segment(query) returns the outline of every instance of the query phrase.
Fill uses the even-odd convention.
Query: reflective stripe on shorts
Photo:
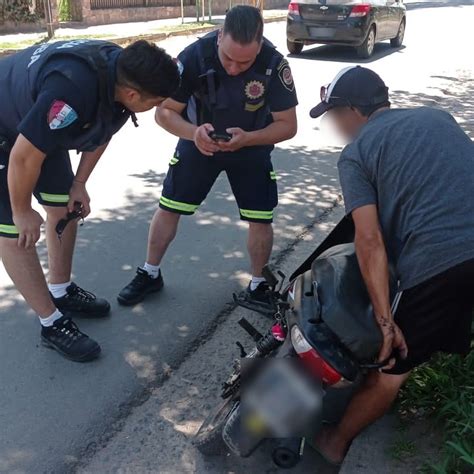
[[[252,210],[240,209],[240,213],[242,217],[250,219],[268,220],[272,220],[273,218],[273,211],[262,211]]]
[[[0,224],[0,234],[5,234],[9,236],[18,236],[19,234],[18,230],[15,225]]]
[[[173,210],[175,211],[179,211],[189,213],[193,213],[198,209],[199,205],[192,204],[175,201],[174,201],[163,196],[160,199],[160,205]]]
[[[41,198],[44,202],[57,203],[68,203],[69,201],[69,195],[65,194],[52,194],[40,192],[40,196]]]

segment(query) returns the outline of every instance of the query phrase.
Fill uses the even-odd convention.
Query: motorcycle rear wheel
[[[231,398],[229,398],[222,403],[217,410],[212,411],[204,421],[195,436],[193,442],[194,446],[203,454],[207,456],[214,456],[225,453],[229,450],[222,437],[222,432],[229,414],[237,402]]]

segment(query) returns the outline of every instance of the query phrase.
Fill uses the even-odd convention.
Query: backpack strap
[[[199,123],[212,122],[213,108],[217,104],[216,61],[216,52],[215,45],[217,32],[213,32],[198,40],[197,52],[199,67],[199,79],[201,82],[201,89],[199,92],[201,96],[201,104],[198,111]],[[207,96],[207,100],[203,99]]]
[[[261,51],[258,57],[258,61],[255,67],[255,69],[260,75],[264,77],[265,96],[268,92],[269,86],[274,74],[274,72],[278,66],[281,60],[280,56],[276,51],[275,46],[264,38],[264,43]],[[259,129],[265,126],[269,112],[268,111],[268,107],[264,106],[256,112],[257,116],[256,117],[255,126]]]

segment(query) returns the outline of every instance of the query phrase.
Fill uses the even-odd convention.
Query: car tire
[[[405,33],[406,25],[406,18],[403,18],[402,22],[400,24],[397,36],[394,38],[390,40],[391,47],[396,48],[401,47],[403,43]]]
[[[375,47],[376,39],[376,33],[375,26],[371,26],[368,33],[366,38],[362,44],[357,48],[357,53],[359,57],[363,59],[367,59],[371,57],[373,53]]]
[[[302,52],[304,45],[302,42],[294,42],[287,39],[287,48],[290,54],[299,54]]]

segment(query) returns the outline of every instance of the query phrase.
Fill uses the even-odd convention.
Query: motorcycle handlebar
[[[397,362],[399,360],[399,356],[398,352],[393,352],[388,358],[380,362],[369,363],[361,364],[359,365],[361,369],[373,370],[377,370],[381,369],[387,365],[390,361],[390,360],[394,358],[395,358]]]

